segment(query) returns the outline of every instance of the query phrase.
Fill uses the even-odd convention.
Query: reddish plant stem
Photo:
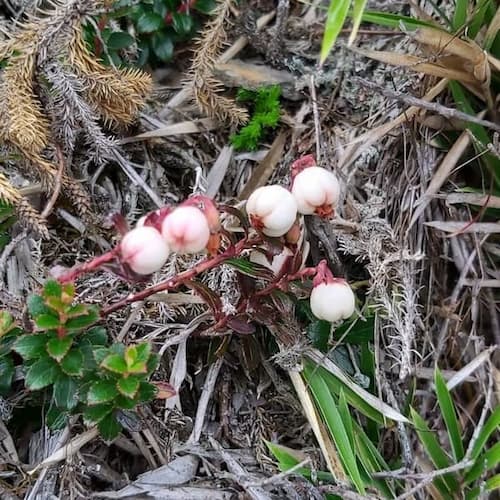
[[[180,6],[178,7],[176,12],[180,14],[187,13],[195,5],[197,0],[188,0],[183,2],[182,2]],[[172,24],[173,20],[173,14],[171,13],[167,13],[164,20],[167,25]]]
[[[154,294],[163,291],[168,291],[176,289],[185,282],[191,280],[200,274],[217,266],[229,259],[238,256],[243,250],[248,249],[261,242],[261,237],[253,239],[246,239],[242,240],[235,245],[231,245],[222,253],[213,257],[208,257],[191,269],[185,271],[161,283],[156,284],[129,296],[106,307],[101,310],[101,317],[105,317],[111,313],[134,302],[141,301]]]
[[[76,278],[83,274],[95,271],[103,265],[112,261],[116,258],[119,251],[119,245],[108,252],[95,258],[88,262],[81,264],[79,264],[70,269],[63,275],[59,276],[58,281],[63,284],[75,281]]]

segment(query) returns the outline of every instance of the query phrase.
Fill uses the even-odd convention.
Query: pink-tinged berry
[[[296,175],[293,181],[292,192],[297,202],[299,214],[310,215],[314,213],[323,217],[328,217],[332,215],[338,203],[340,192],[339,182],[333,173],[323,168],[316,166],[310,166],[305,168]]]
[[[254,191],[248,199],[246,206],[246,210],[249,216],[252,225],[266,235],[272,237],[279,237],[285,235],[293,225],[296,219],[297,213],[297,203],[293,195],[286,189],[278,185],[263,186]]]
[[[168,244],[171,250],[178,253],[197,253],[203,251],[206,247],[209,241],[210,235],[210,229],[207,219],[201,210],[193,206],[179,206],[163,220],[161,233],[163,237]]]
[[[169,206],[165,206],[152,212],[150,212],[140,218],[136,223],[136,227],[141,227],[145,226],[154,228],[161,232],[161,229],[163,221],[168,214],[172,212],[173,208]]]
[[[126,263],[135,273],[142,275],[148,275],[160,270],[165,263],[169,255],[169,247],[158,231],[154,227],[143,226],[131,230],[125,235],[120,244],[120,254],[122,262]]]

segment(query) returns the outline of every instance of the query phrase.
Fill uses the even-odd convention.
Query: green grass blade
[[[348,41],[348,45],[351,45],[356,37],[362,18],[362,16],[366,6],[367,0],[353,0],[352,11],[352,17],[353,25]]]
[[[337,407],[337,403],[333,397],[328,386],[322,377],[320,372],[309,369],[305,365],[303,373],[305,380],[309,386],[318,407],[326,423],[334,442],[346,473],[360,494],[364,494],[365,490],[365,486],[361,477],[354,452],[349,439],[349,436]]]
[[[435,24],[410,17],[402,15],[375,11],[365,11],[362,15],[362,21],[382,26],[398,29],[402,27],[409,29],[411,28],[416,29],[420,27],[431,27],[438,28]]]
[[[413,423],[415,425],[417,434],[427,454],[437,469],[441,469],[450,466],[450,462],[448,458],[434,434],[429,428],[424,419],[412,408],[410,410]],[[449,473],[434,481],[435,485],[446,498],[452,498],[454,493],[458,491],[459,485],[455,477]]]
[[[455,8],[453,17],[452,22],[452,26],[455,31],[459,30],[466,24],[467,18],[467,11],[469,0],[455,0]]]
[[[491,491],[500,489],[500,474],[496,474],[496,475],[492,477],[486,481],[486,489],[487,491]]]
[[[500,425],[500,405],[495,408],[495,409],[486,421],[475,441],[473,447],[470,458],[474,461],[476,460],[486,444],[489,438],[494,431],[499,429]]]
[[[466,474],[464,480],[464,484],[469,484],[476,480],[484,473],[489,470],[492,470],[496,468],[500,462],[500,442],[497,442],[488,450],[483,454],[479,456],[470,470]]]
[[[467,113],[474,116],[476,113],[471,103],[469,98],[464,89],[458,82],[450,81],[448,85],[449,85],[451,91],[456,105],[460,111]],[[475,138],[483,147],[480,149],[476,146],[477,153],[482,153],[488,150],[488,146],[492,141],[488,133],[484,127],[468,122],[467,127],[472,133]],[[500,160],[492,155],[491,153],[485,153],[481,155],[481,159],[486,165],[490,171],[496,182],[497,187],[500,187]]]
[[[323,64],[329,55],[344,24],[352,0],[330,0],[330,4],[327,15],[324,34],[322,42],[320,57],[320,65]]]
[[[436,367],[434,379],[439,406],[446,426],[455,461],[458,462],[463,458],[465,453],[462,441],[459,423],[457,416],[456,409],[445,381],[441,373]]]
[[[350,413],[347,403],[346,397],[344,392],[341,388],[339,395],[338,407],[339,413],[345,428],[348,436],[350,445],[353,450],[355,445],[354,443],[353,424],[353,419]]]
[[[472,19],[469,24],[467,32],[467,36],[471,39],[475,39],[477,35],[483,26],[486,20],[485,17],[492,0],[480,0],[474,11]],[[489,50],[491,46],[488,42],[490,41],[486,39],[482,47],[486,50]]]

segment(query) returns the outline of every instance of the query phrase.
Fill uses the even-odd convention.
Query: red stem
[[[101,317],[104,317],[113,312],[134,302],[140,301],[158,292],[170,290],[174,290],[185,282],[191,280],[198,275],[221,264],[225,261],[238,255],[244,250],[253,246],[261,241],[260,237],[252,240],[245,239],[229,247],[222,253],[213,257],[208,257],[194,267],[179,274],[170,279],[144,289],[121,300],[101,310]]]
[[[176,12],[180,14],[188,12],[195,5],[197,0],[189,0],[184,2],[178,7]],[[173,20],[173,16],[171,13],[167,13],[164,20],[167,25],[172,24]]]
[[[86,273],[95,271],[104,264],[113,261],[116,257],[119,251],[119,245],[104,254],[97,257],[88,262],[81,264],[75,266],[59,277],[58,280],[61,284],[72,282],[79,276]]]

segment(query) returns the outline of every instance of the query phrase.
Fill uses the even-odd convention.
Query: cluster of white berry
[[[140,219],[135,227],[126,234],[120,244],[120,259],[137,274],[148,275],[161,269],[171,253],[194,254],[205,251],[214,253],[219,249],[220,228],[219,213],[212,201],[202,196],[193,196],[176,208],[166,207],[148,214]],[[269,185],[256,189],[247,200],[246,209],[250,222],[254,229],[269,237],[284,237],[287,242],[296,242],[297,216],[317,214],[322,217],[329,217],[335,212],[339,199],[339,182],[333,173],[316,165],[312,157],[306,157],[295,171],[292,167],[292,185],[290,190],[278,185]],[[311,297],[311,308],[316,317],[332,322],[348,318],[354,313],[355,299],[350,287],[344,280],[335,278],[327,268],[322,268],[314,279]],[[251,259],[272,268],[276,274],[287,258],[294,254],[286,246],[281,255],[275,257],[271,264],[258,252],[253,253]]]

